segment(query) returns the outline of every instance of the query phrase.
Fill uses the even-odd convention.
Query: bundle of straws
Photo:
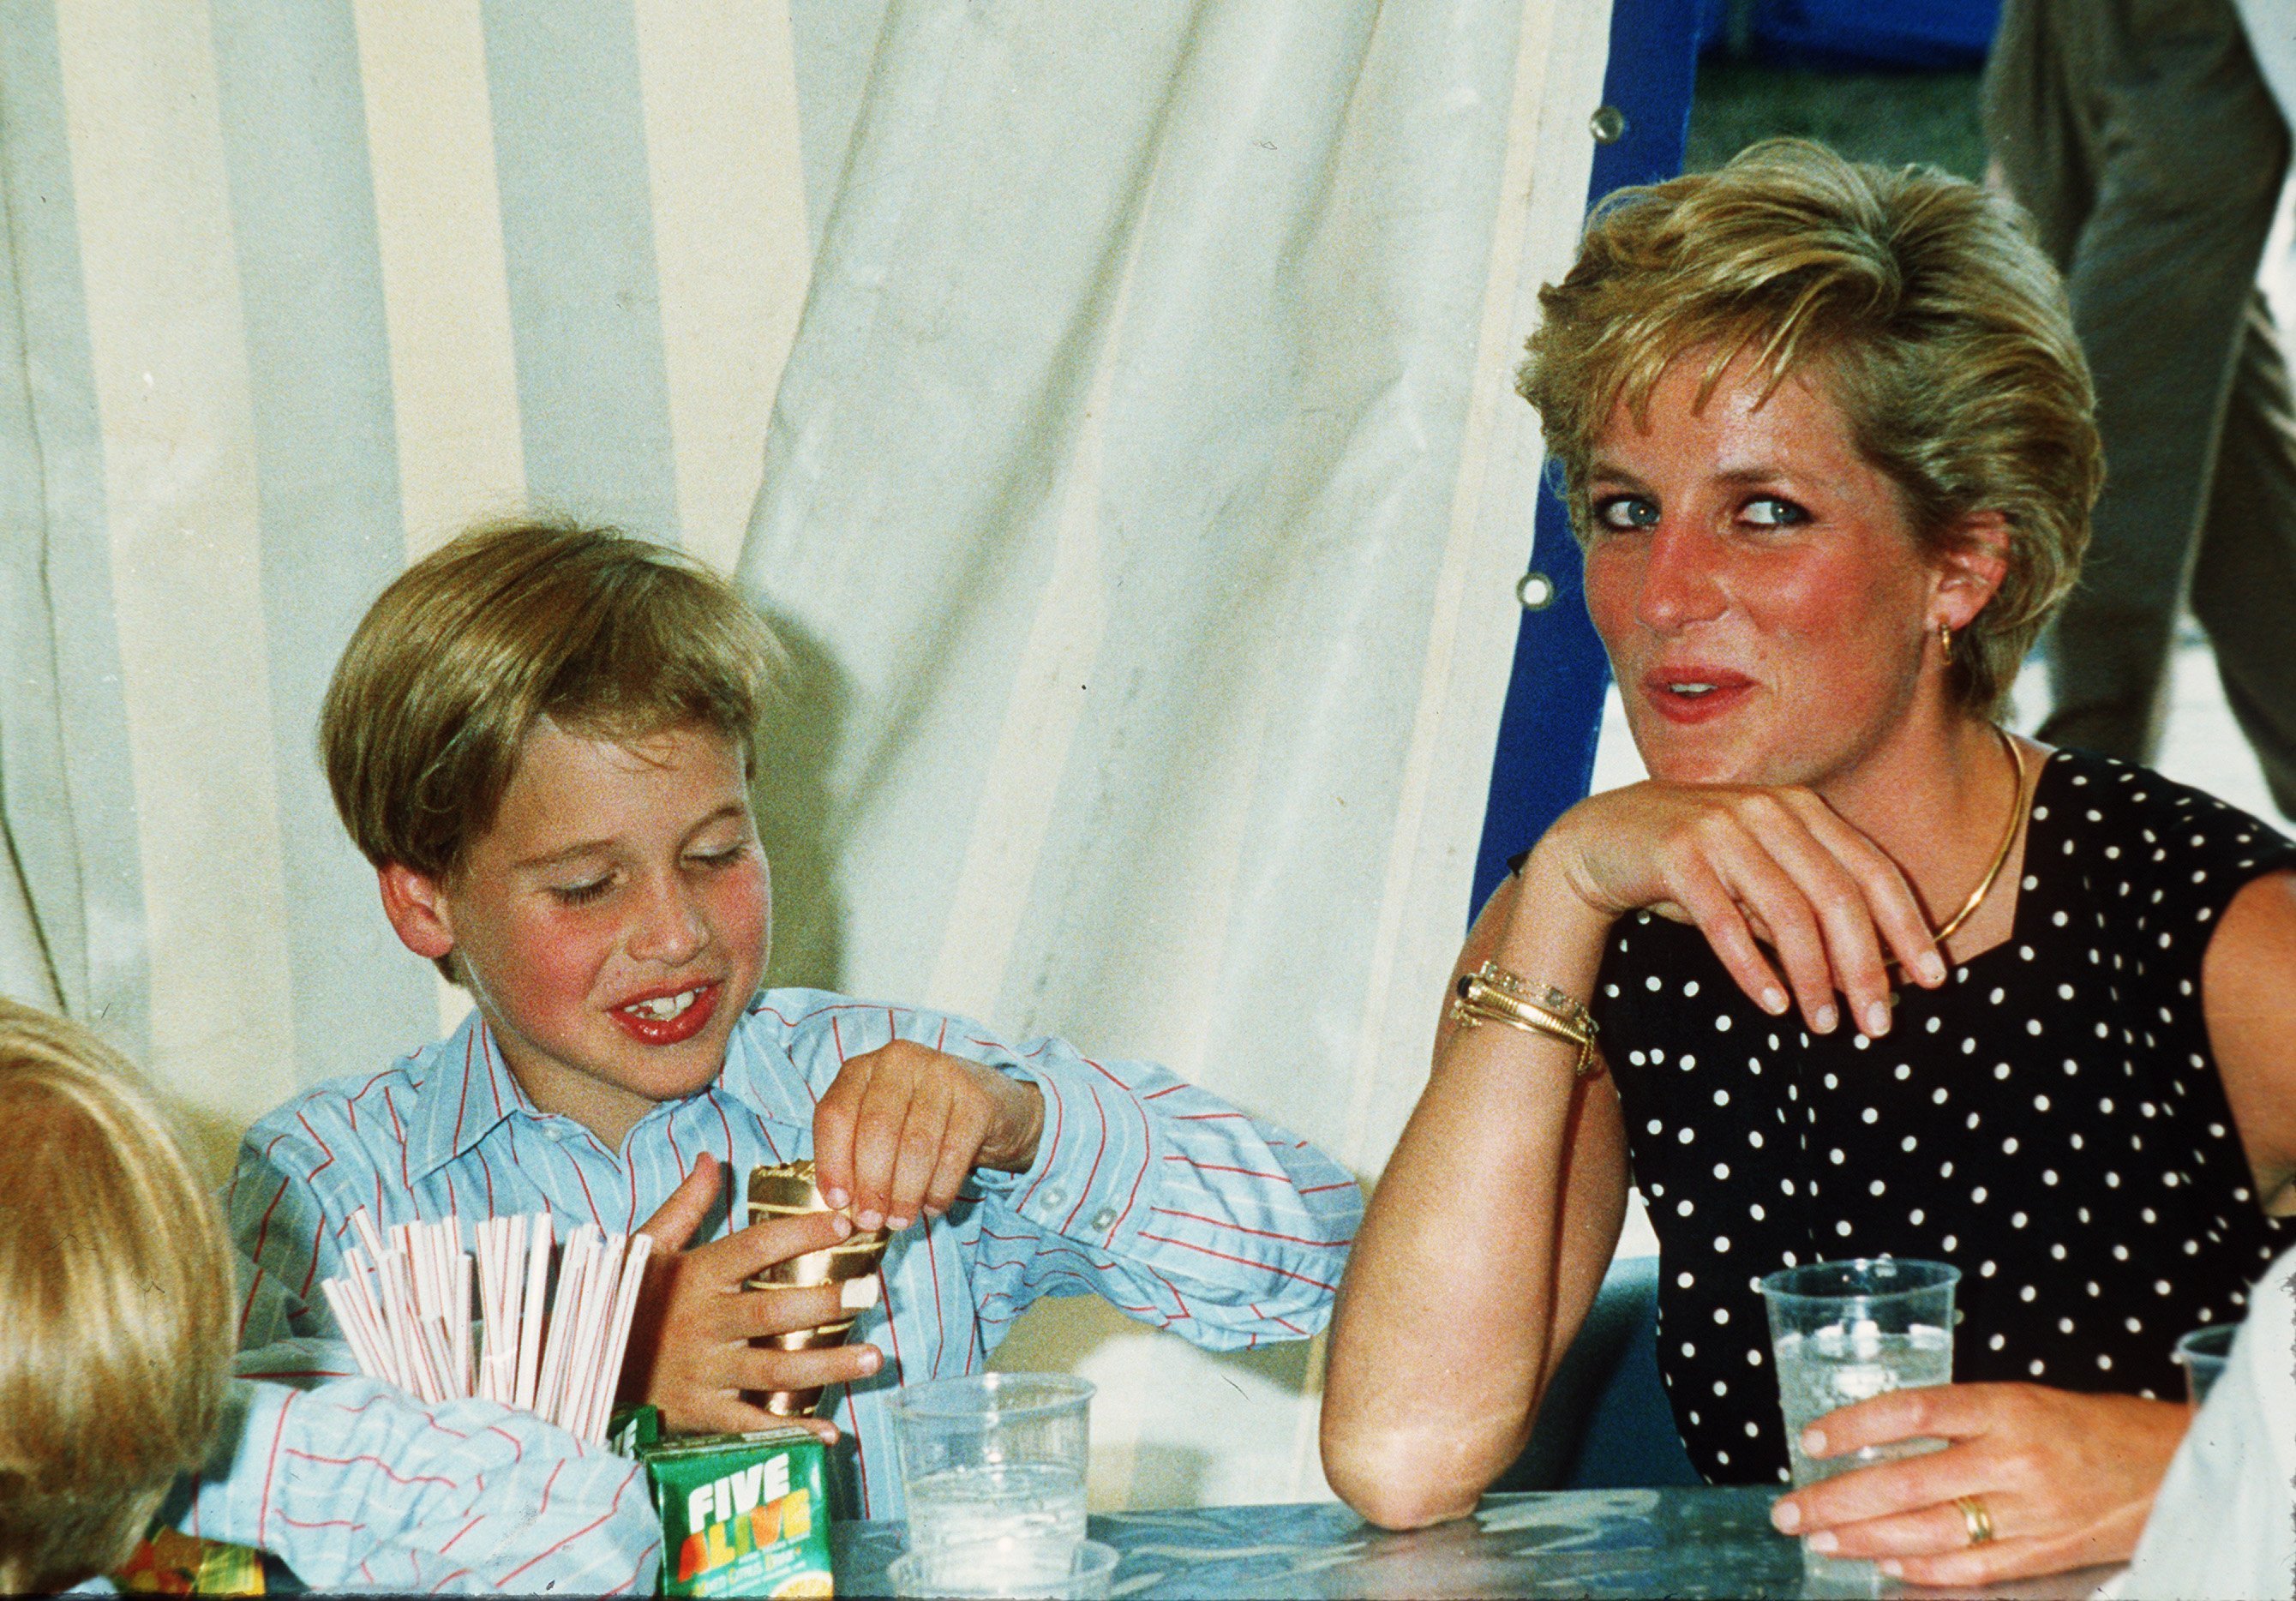
[[[609,1235],[587,1221],[569,1236],[562,1253],[554,1297],[545,1305],[554,1237],[547,1212],[485,1219],[475,1226],[478,1338],[472,1329],[473,1255],[462,1248],[461,1219],[396,1225],[386,1241],[362,1207],[350,1219],[360,1243],[344,1252],[348,1275],[323,1280],[322,1292],[363,1371],[431,1402],[474,1396],[532,1411],[585,1439],[603,1443],[652,1238],[645,1235]]]

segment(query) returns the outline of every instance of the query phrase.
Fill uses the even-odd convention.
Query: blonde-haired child
[[[365,1378],[342,1378],[307,1391],[232,1375],[240,1292],[222,1216],[130,1065],[84,1027],[0,999],[0,1126],[10,1132],[0,1162],[0,1593],[57,1590],[119,1569],[157,1517],[210,1539],[275,1551],[306,1584],[326,1590],[531,1589],[587,1593],[649,1586],[659,1561],[659,1532],[636,1469],[529,1416],[480,1400],[430,1408]],[[308,1342],[291,1353],[254,1353],[244,1365],[324,1380],[340,1353]]]
[[[0,999],[0,1126],[12,1132],[0,1168],[0,1591],[59,1589],[119,1564],[146,1529],[176,1477],[201,1465],[221,1417],[234,1339],[232,1257],[219,1213],[127,1063],[86,1029]]]

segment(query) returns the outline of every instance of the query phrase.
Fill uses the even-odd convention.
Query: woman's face
[[[1802,376],[1791,377],[1766,398],[1734,361],[1702,408],[1693,405],[1704,361],[1695,350],[1674,361],[1652,394],[1644,429],[1622,403],[1598,444],[1589,479],[1594,530],[1586,560],[1587,602],[1619,682],[1632,733],[1652,777],[1687,783],[1818,784],[1854,768],[1890,742],[1915,703],[1937,620],[1961,607],[1939,603],[1941,571],[1918,551],[1896,486],[1858,455],[1832,400]]]

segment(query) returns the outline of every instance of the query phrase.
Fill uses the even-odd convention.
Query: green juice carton
[[[614,1432],[614,1445],[643,1465],[663,1532],[662,1594],[671,1596],[825,1597],[833,1596],[824,1448],[811,1433],[795,1424],[742,1433],[662,1439],[651,1408],[636,1411]]]

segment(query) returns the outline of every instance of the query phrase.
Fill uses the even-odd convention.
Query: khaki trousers
[[[2296,425],[2282,347],[2255,279],[2289,160],[2289,132],[2256,67],[2230,0],[2006,0],[1983,92],[1987,134],[2013,193],[2033,215],[2043,244],[2064,273],[2079,335],[2095,376],[2108,473],[2080,582],[2059,618],[2048,648],[2055,710],[2040,733],[2048,741],[2148,762],[2156,751],[2166,705],[2166,669],[2178,609],[2186,599],[2212,641],[2230,706],[2258,755],[2279,808],[2296,816]]]

